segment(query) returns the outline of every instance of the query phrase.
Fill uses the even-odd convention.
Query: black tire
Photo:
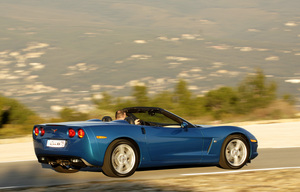
[[[78,167],[69,167],[58,165],[52,165],[52,167],[56,172],[63,173],[75,173],[79,171],[81,169]]]
[[[117,139],[110,144],[105,154],[102,170],[104,174],[110,177],[126,177],[130,176],[134,173],[138,166],[139,162],[139,154],[138,154],[136,146],[131,142],[127,140],[123,139]]]
[[[249,158],[249,152],[250,152],[248,143],[246,139],[241,135],[229,135],[224,141],[221,149],[219,165],[223,168],[228,169],[239,169],[241,168],[248,162]]]

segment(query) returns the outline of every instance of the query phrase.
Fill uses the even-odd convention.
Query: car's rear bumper
[[[47,143],[46,139],[34,139],[34,145],[35,153],[40,163],[53,164],[57,162],[63,162],[73,164],[78,164],[78,166],[102,166],[102,162],[101,162],[100,158],[96,158],[96,156],[94,152],[87,142],[74,142],[68,141],[69,143],[70,144],[63,148],[55,148],[47,147],[46,143]]]
[[[55,166],[58,165],[68,166],[79,167],[90,167],[95,166],[89,163],[84,159],[80,157],[72,156],[64,156],[58,155],[60,156],[54,155],[47,155],[49,154],[43,155],[41,154],[37,156],[38,160],[39,163],[48,164]]]

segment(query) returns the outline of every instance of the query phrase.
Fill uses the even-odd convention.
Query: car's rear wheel
[[[123,139],[119,139],[114,141],[109,145],[109,146],[105,154],[102,170],[105,175],[112,177],[127,177],[133,174],[138,166],[138,163],[139,159],[137,150],[135,145],[131,142],[127,140]]]
[[[80,167],[67,166],[57,165],[52,165],[52,167],[56,172],[63,173],[74,173],[79,171],[80,169]]]
[[[247,163],[249,156],[249,147],[248,143],[244,137],[240,135],[230,135],[225,139],[221,149],[220,160],[219,164],[222,168],[231,169],[237,169],[241,168]]]

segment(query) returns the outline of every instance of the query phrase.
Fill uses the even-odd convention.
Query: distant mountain
[[[116,96],[126,96],[130,95],[131,86],[141,82],[150,88],[150,94],[173,88],[174,84],[178,79],[183,78],[189,82],[190,88],[197,94],[202,95],[209,90],[222,86],[234,86],[248,74],[258,67],[262,68],[267,75],[277,81],[280,86],[280,93],[291,93],[300,98],[299,80],[300,76],[299,64],[300,58],[300,1],[296,0],[285,1],[281,0],[266,1],[262,0],[243,1],[235,0],[217,0],[211,1],[189,0],[166,0],[162,1],[130,0],[119,1],[115,0],[103,1],[87,0],[53,0],[49,1],[33,0],[0,0],[0,93],[6,96],[16,98],[29,106],[34,110],[45,115],[54,115],[53,111],[63,106],[69,106],[83,110],[91,107],[91,96],[106,91]]]

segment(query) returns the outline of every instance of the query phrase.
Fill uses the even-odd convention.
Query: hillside
[[[194,0],[181,1],[177,0],[153,1],[129,0],[119,1],[115,0],[105,1],[54,0],[50,1],[30,0],[23,1],[15,0],[1,0],[0,8],[0,94],[18,99],[36,111],[46,115],[55,114],[52,110],[59,109],[60,106],[71,106],[81,110],[88,109],[91,105],[91,95],[98,95],[105,90],[116,96],[125,96],[130,95],[131,86],[137,83],[145,83],[150,89],[150,94],[164,90],[173,88],[175,82],[180,78],[188,80],[191,90],[200,95],[212,89],[223,85],[234,86],[249,73],[253,72],[255,68],[260,67],[279,84],[281,93],[290,93],[300,98],[300,92],[299,88],[300,78],[299,64],[300,58],[300,1],[292,0],[288,2],[281,0],[268,1],[258,0],[247,2],[235,0],[198,1]]]

